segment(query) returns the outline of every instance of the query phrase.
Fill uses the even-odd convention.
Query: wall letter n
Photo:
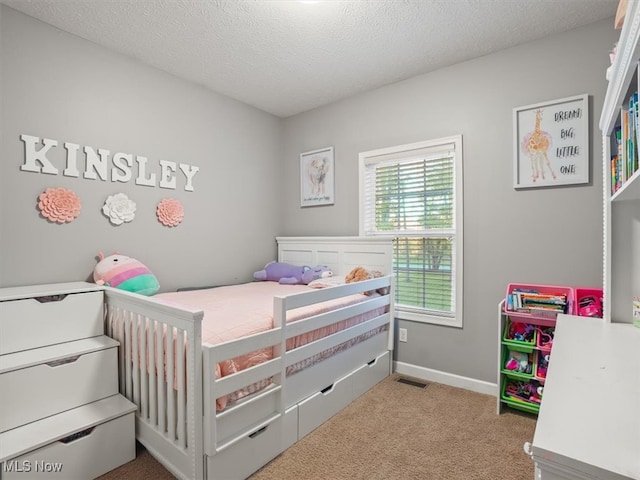
[[[46,157],[46,155],[50,148],[58,145],[58,141],[44,138],[42,141],[43,146],[40,150],[36,150],[36,146],[40,140],[39,138],[24,134],[23,133],[20,137],[25,144],[25,162],[20,168],[20,170],[57,175],[58,171],[49,161]],[[35,162],[40,162],[41,167]]]

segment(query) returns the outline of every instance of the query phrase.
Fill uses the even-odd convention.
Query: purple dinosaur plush
[[[307,284],[314,280],[332,276],[333,272],[325,265],[319,265],[314,267],[304,266],[298,266],[281,262],[271,262],[266,265],[264,269],[254,273],[255,280],[273,281],[277,281],[281,284]]]

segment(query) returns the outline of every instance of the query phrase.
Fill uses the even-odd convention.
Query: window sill
[[[454,317],[443,317],[406,311],[397,308],[394,311],[395,318],[402,320],[413,321],[413,322],[460,328],[463,328],[462,318],[457,315]]]

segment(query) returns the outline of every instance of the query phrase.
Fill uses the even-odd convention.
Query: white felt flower
[[[120,225],[126,222],[131,222],[135,216],[136,204],[123,193],[118,193],[107,198],[102,209],[103,214],[107,216],[112,224],[116,225]]]

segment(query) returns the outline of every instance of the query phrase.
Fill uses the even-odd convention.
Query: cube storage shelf
[[[575,291],[572,287],[513,283],[508,285],[505,298],[499,305],[499,320],[500,344],[498,372],[498,384],[501,390],[497,402],[497,412],[501,413],[502,407],[506,405],[512,408],[537,415],[542,401],[547,368],[549,360],[557,313],[571,313],[575,302]],[[532,297],[537,297],[535,303]]]
[[[538,343],[540,325],[522,322],[519,318],[512,319],[503,308],[504,300],[500,304],[500,324],[501,338],[500,345],[499,384],[501,389],[498,401],[498,413],[501,413],[501,407],[505,404],[513,408],[531,413],[537,414],[542,399],[549,354],[548,349],[541,350]],[[518,341],[510,337],[510,332],[521,328],[531,329],[533,332],[531,340]],[[544,328],[553,333],[554,325],[547,325]],[[552,319],[544,318],[545,323],[554,323]]]
[[[499,304],[499,328],[498,383],[500,390],[497,401],[497,412],[500,414],[504,405],[537,415],[542,401],[547,370],[550,362],[557,315],[561,313],[590,316],[602,316],[602,289],[562,286],[511,283],[508,285],[505,298]],[[597,308],[580,310],[580,302],[586,298],[594,298]],[[516,299],[516,294],[529,295],[539,294],[538,302],[529,304],[522,298]],[[553,296],[563,297],[565,303],[554,304]],[[544,301],[549,302],[549,306],[544,305]]]

